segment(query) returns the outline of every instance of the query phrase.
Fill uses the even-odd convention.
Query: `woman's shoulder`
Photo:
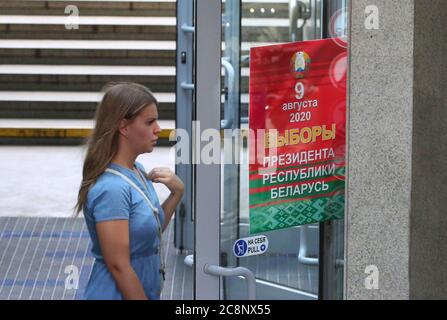
[[[109,172],[104,171],[97,179],[95,183],[93,184],[92,189],[98,190],[104,188],[121,188],[127,185],[127,183],[121,177],[116,175]]]
[[[87,198],[87,203],[90,204],[94,201],[103,198],[123,196],[127,196],[129,194],[130,188],[127,182],[120,177],[115,175],[108,172],[104,172],[98,177],[96,181],[91,187],[88,193]]]
[[[132,200],[130,187],[124,179],[108,172],[105,172],[99,176],[97,180],[92,186],[89,191],[87,197],[85,214],[88,216],[93,217],[96,222],[120,219],[128,219],[130,215],[130,211],[132,206]]]

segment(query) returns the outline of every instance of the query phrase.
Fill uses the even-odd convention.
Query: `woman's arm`
[[[116,283],[116,284],[124,299],[129,300],[148,300],[141,283],[130,263],[129,236],[129,231],[128,220],[112,220],[97,223],[96,227],[102,254],[104,258],[106,266],[111,273]]]
[[[166,229],[169,224],[177,206],[181,199],[183,194],[183,192],[181,193],[171,193],[167,199],[163,202],[162,207],[165,214],[165,218],[164,223],[162,227],[162,232]]]
[[[163,167],[158,167],[160,168],[155,168],[147,174],[147,178],[151,180],[156,183],[164,183],[171,192],[170,196],[163,202],[162,206],[165,216],[164,224],[162,227],[163,232],[167,228],[174,212],[183,195],[184,189],[184,185],[180,178],[173,173],[169,168]]]

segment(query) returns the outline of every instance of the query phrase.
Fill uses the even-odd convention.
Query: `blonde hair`
[[[142,85],[129,82],[120,82],[118,83],[109,83],[103,89],[104,95],[97,108],[95,116],[96,123],[91,136],[88,138],[86,155],[83,166],[82,179],[78,194],[77,202],[74,208],[74,214],[76,217],[86,204],[88,192],[99,176],[103,173],[118,151],[119,125],[123,119],[133,120],[145,107],[152,104],[159,105],[153,94],[149,89]]]

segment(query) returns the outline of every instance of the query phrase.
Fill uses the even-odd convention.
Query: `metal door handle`
[[[232,101],[233,94],[234,88],[234,80],[235,74],[234,69],[232,64],[224,58],[222,58],[221,63],[225,70],[226,74],[228,78],[228,93],[229,101],[226,101],[224,107],[224,119],[221,120],[221,129],[230,129],[233,123],[233,114],[231,111],[231,107],[237,107],[234,105],[234,101]]]
[[[319,259],[318,258],[310,257],[307,255],[307,231],[308,225],[304,225],[300,227],[300,244],[298,257],[298,261],[303,264],[308,265],[318,265],[319,261]],[[344,265],[344,260],[342,259],[336,259],[335,263],[335,267],[343,267]]]
[[[218,266],[214,265],[206,264],[204,266],[204,273],[208,274],[221,277],[228,276],[241,276],[245,278],[247,282],[248,296],[248,300],[256,300],[256,282],[254,274],[248,269],[244,267],[229,268],[225,267]],[[187,266],[192,267],[194,263],[194,259],[193,255],[189,255],[185,257],[184,262]]]
[[[195,33],[195,27],[193,26],[191,26],[184,24],[181,26],[181,30],[186,33]]]
[[[296,0],[289,0],[289,19],[290,23],[289,28],[290,37],[292,42],[297,41],[302,41],[303,39],[302,33],[305,22],[305,20],[310,19],[311,15],[310,3]],[[303,19],[303,25],[298,28],[297,23],[298,19]],[[300,34],[300,37],[297,35]]]
[[[181,84],[181,88],[183,88],[185,90],[193,90],[195,89],[195,85],[193,83],[189,83],[183,82]]]

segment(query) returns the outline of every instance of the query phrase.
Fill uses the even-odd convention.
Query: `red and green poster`
[[[347,50],[332,39],[326,39],[252,48],[250,52],[250,70],[249,145],[250,233],[256,233],[343,218],[344,214],[345,172],[346,96]]]

